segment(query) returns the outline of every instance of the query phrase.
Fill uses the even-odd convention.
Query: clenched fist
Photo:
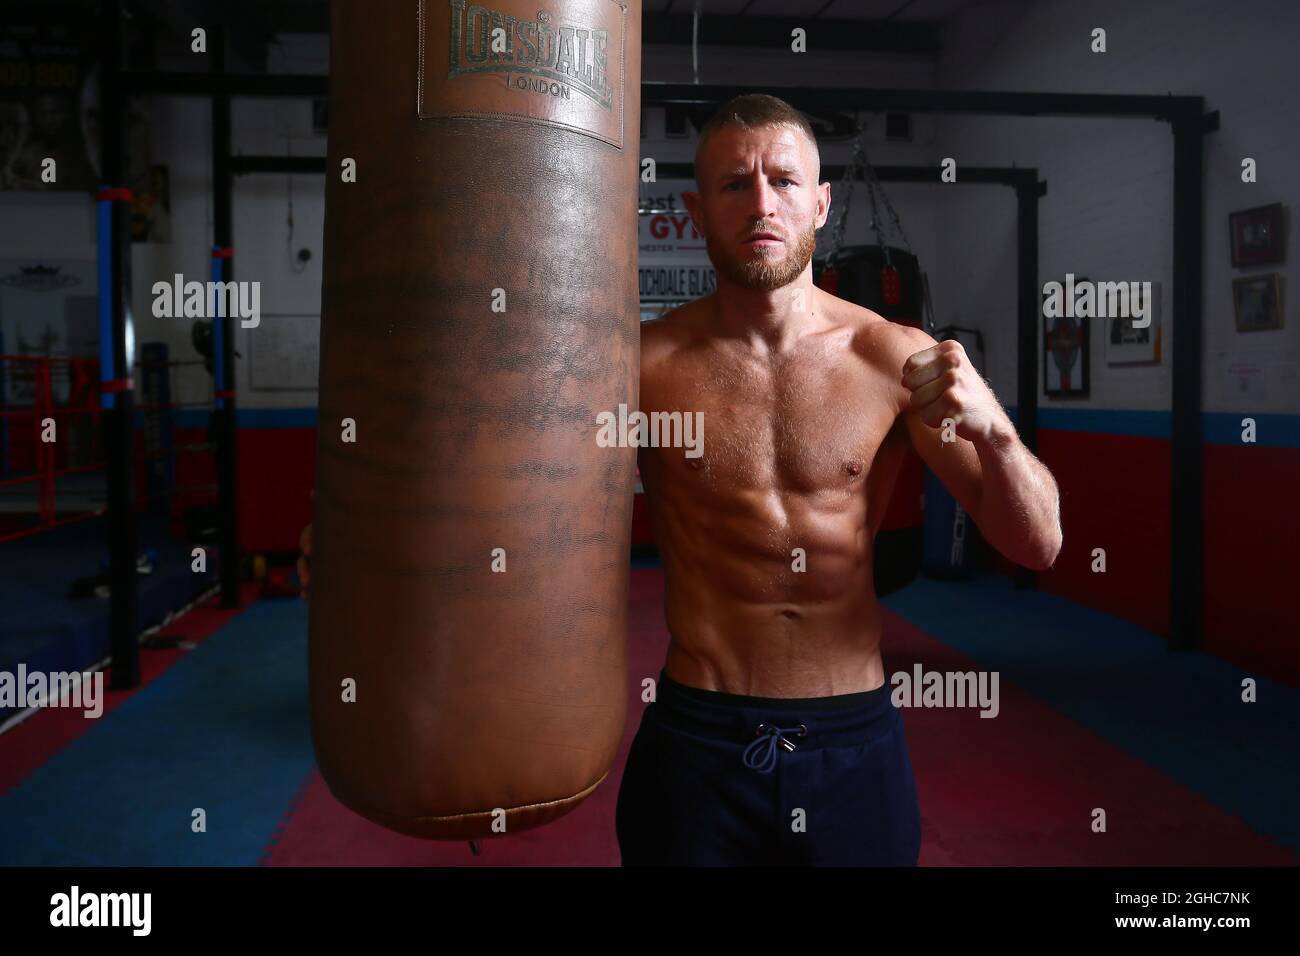
[[[923,423],[936,428],[941,427],[945,419],[952,419],[958,437],[977,443],[993,440],[1009,433],[1014,435],[1014,428],[1002,407],[967,355],[962,345],[957,340],[946,340],[912,355],[904,362],[902,383],[911,393],[910,410],[919,411]]]

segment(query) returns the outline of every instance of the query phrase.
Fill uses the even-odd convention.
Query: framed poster
[[[1129,312],[1135,314],[1145,313],[1144,327],[1136,327],[1134,317],[1113,316],[1106,319],[1106,360],[1108,365],[1157,364],[1161,359],[1162,338],[1160,308],[1160,283],[1150,282],[1150,304],[1143,301],[1144,283],[1135,283],[1132,288]]]
[[[171,240],[169,166],[155,163],[151,168],[146,179],[139,182],[133,192],[130,217],[131,242],[154,242],[165,243]]]
[[[1042,361],[1045,395],[1056,398],[1084,398],[1089,396],[1090,370],[1090,339],[1088,318],[1076,316],[1072,307],[1064,308],[1059,315],[1048,315],[1047,303],[1047,297],[1044,293],[1042,309],[1043,319],[1043,352]],[[1081,277],[1073,280],[1075,285],[1087,282],[1087,278]]]
[[[1229,214],[1231,261],[1233,267],[1251,266],[1282,263],[1285,258],[1285,211],[1281,202],[1239,211]]]
[[[92,20],[68,11],[62,17],[54,16],[23,24],[20,16],[6,15],[0,26],[0,190],[55,190],[90,191],[100,186],[97,84],[94,80],[97,38]]]
[[[1242,332],[1282,329],[1281,284],[1278,272],[1233,279],[1233,299],[1237,331]]]

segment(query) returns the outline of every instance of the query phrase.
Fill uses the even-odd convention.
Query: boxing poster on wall
[[[639,291],[642,304],[655,303],[686,302],[711,293],[716,286],[716,273],[711,265],[685,261],[671,262],[641,262],[639,269]]]
[[[681,304],[711,293],[716,288],[716,272],[708,258],[705,241],[695,228],[688,212],[681,209],[677,193],[670,192],[656,196],[641,195],[640,202],[638,252],[639,292],[642,320],[647,321],[658,317]]]
[[[665,256],[695,258],[702,262],[708,262],[705,240],[694,227],[689,213],[682,211],[644,211],[639,216],[638,252],[642,256]]]
[[[23,24],[15,15],[0,26],[0,189],[89,190],[98,186],[98,108],[96,86],[89,81],[93,72],[92,45],[79,17],[69,17],[63,22],[52,21]]]
[[[95,36],[83,25],[94,19],[75,16],[49,17],[39,6],[6,11],[5,23],[0,24],[0,190],[92,191],[102,186],[98,72]],[[169,241],[169,225],[166,220],[166,170],[151,167],[150,131],[145,104],[133,101],[128,111],[126,135],[126,184],[138,197],[132,234],[136,241]]]
[[[1243,332],[1282,329],[1281,292],[1280,276],[1277,272],[1232,279],[1233,299],[1237,330]]]
[[[1112,316],[1105,319],[1106,335],[1106,364],[1113,366],[1124,365],[1159,364],[1162,354],[1162,336],[1160,310],[1160,282],[1151,282],[1148,286],[1137,283],[1130,294],[1133,298],[1127,311],[1133,314]],[[1149,287],[1151,300],[1149,305],[1141,300]]]
[[[1252,208],[1231,213],[1229,219],[1231,262],[1234,267],[1246,267],[1285,262],[1285,207],[1279,202],[1270,205]]]
[[[133,188],[130,218],[130,234],[133,242],[154,242],[163,243],[171,241],[170,179],[168,165],[155,164],[150,169],[147,177]]]
[[[1062,398],[1082,398],[1089,396],[1090,350],[1089,317],[1076,314],[1072,295],[1066,297],[1067,308],[1049,308],[1049,295],[1044,291],[1042,303],[1043,325],[1043,353],[1042,362],[1045,394],[1049,397]],[[1085,276],[1073,281],[1074,286],[1081,286],[1089,281]]]

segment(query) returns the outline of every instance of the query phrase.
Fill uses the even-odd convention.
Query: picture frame
[[[1051,398],[1088,398],[1090,389],[1090,327],[1092,319],[1072,316],[1047,317],[1046,299],[1045,295],[1040,303],[1040,313],[1043,317],[1043,349],[1042,360],[1044,393]],[[1090,281],[1085,277],[1079,277],[1075,283]]]
[[[1229,231],[1231,262],[1232,267],[1247,267],[1283,263],[1285,259],[1286,231],[1285,209],[1281,202],[1238,211],[1229,214]]]
[[[1112,317],[1107,319],[1104,326],[1106,362],[1109,366],[1158,364],[1162,357],[1161,301],[1161,283],[1152,281],[1150,285],[1151,291],[1150,325],[1140,329],[1133,327],[1133,318]],[[1140,311],[1142,285],[1138,284],[1135,290],[1139,297],[1130,311]]]
[[[1281,275],[1275,272],[1247,276],[1233,279],[1233,301],[1237,332],[1250,332],[1281,329],[1283,321]]]

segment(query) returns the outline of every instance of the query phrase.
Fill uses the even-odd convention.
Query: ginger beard
[[[765,223],[755,223],[750,233],[771,232],[784,240],[780,246],[741,246],[737,253],[712,232],[706,232],[706,246],[708,255],[718,273],[734,284],[759,291],[773,291],[790,283],[804,271],[813,256],[816,240],[816,226],[813,222],[791,242],[791,237]]]

